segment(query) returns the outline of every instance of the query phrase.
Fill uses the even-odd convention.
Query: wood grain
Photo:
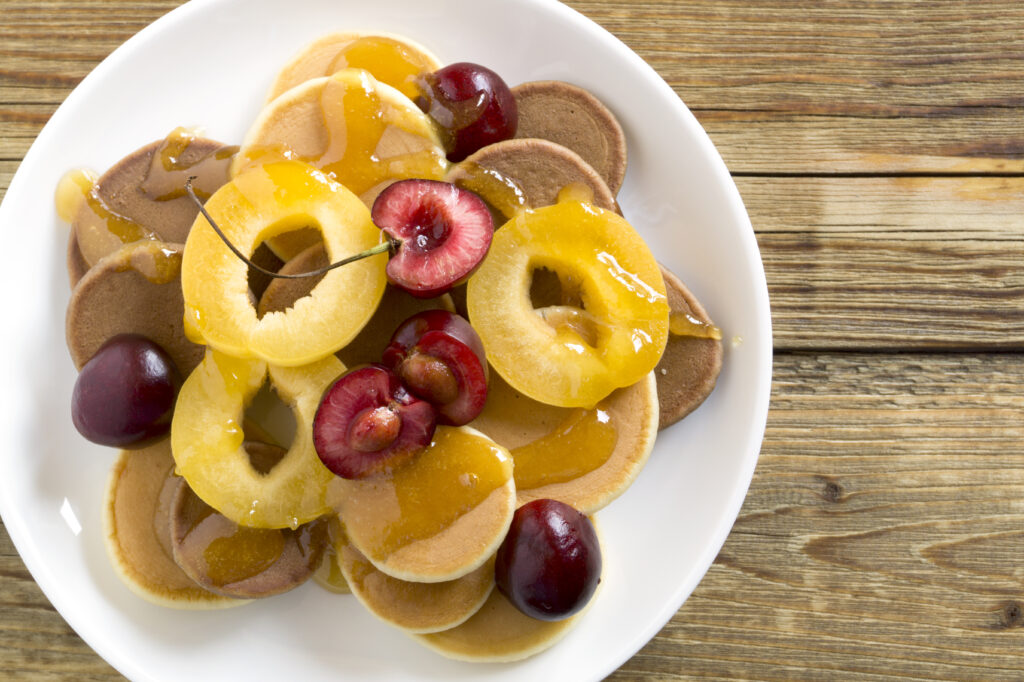
[[[942,2],[838,0],[819,2],[773,0],[727,0],[716,2],[570,2],[606,27],[650,62],[698,116],[733,172],[1024,172],[1024,59],[1024,34],[1018,30],[1024,7],[1013,1]]]
[[[884,177],[858,178],[812,177],[741,177],[736,180],[756,230],[769,285],[776,349],[1024,349],[1024,177]]]
[[[757,472],[736,525],[708,575],[667,627],[611,680],[706,678],[776,680],[888,679],[1019,680],[1024,666],[1024,487],[1024,359],[1018,354],[956,355],[802,354],[777,355],[771,409]]]
[[[643,1],[572,0],[568,4],[601,24],[649,61],[697,115],[733,172],[762,174],[864,172],[1024,173],[1024,33],[1017,29],[1024,20],[1024,7],[1014,0],[920,2],[915,0],[830,0],[824,3],[787,0]],[[0,31],[0,158],[19,158],[48,114],[100,59],[133,34],[180,3],[175,0],[155,0],[137,3],[113,0],[59,1],[4,0]]]
[[[693,110],[734,174],[761,246],[771,298],[776,350],[772,403],[761,459],[738,522],[711,570],[669,625],[610,679],[619,681],[703,679],[812,680],[1020,680],[1024,674],[1024,285],[1024,8],[1018,0],[826,0],[571,0],[568,4],[597,21],[645,58]],[[103,57],[146,25],[181,3],[177,0],[0,0],[0,197],[22,157],[55,108]],[[121,679],[69,629],[38,589],[0,526],[0,679],[44,681]]]

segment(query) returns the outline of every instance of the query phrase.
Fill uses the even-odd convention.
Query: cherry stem
[[[367,250],[315,270],[296,274],[283,274],[265,269],[250,260],[236,247],[229,240],[205,208],[202,202],[195,193],[192,187],[192,182],[197,176],[192,176],[186,179],[185,189],[187,193],[198,207],[201,213],[219,237],[225,243],[235,256],[244,262],[251,268],[269,277],[289,279],[297,279],[320,276],[334,269],[350,263],[382,253],[396,251],[401,244],[399,240],[391,238]]]

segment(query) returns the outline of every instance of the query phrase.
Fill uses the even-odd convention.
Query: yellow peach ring
[[[562,200],[557,204],[519,215],[496,231],[486,260],[468,282],[467,301],[470,320],[482,339],[489,362],[514,389],[538,401],[562,407],[592,407],[617,388],[635,384],[655,367],[667,343],[669,311],[664,283],[654,256],[636,231],[622,217],[581,201]],[[568,315],[567,306],[552,306],[558,314],[548,319],[531,304],[530,291],[533,272],[542,267],[556,272],[564,285],[578,290],[584,310]]]
[[[299,366],[318,360],[345,346],[362,329],[377,307],[385,288],[387,254],[379,254],[329,271],[313,290],[288,310],[269,313],[259,319],[249,295],[246,264],[230,251],[203,216],[197,217],[186,242],[181,271],[186,330],[193,339],[236,357],[260,358],[276,365]],[[319,227],[331,262],[355,254],[381,243],[381,232],[372,223],[368,209],[353,193],[318,170],[300,162],[284,161],[251,168],[220,188],[206,203],[207,211],[234,246],[249,257],[260,243],[273,236],[305,227]]]
[[[238,524],[258,528],[295,528],[331,511],[327,498],[327,484],[336,477],[320,462],[312,441],[312,424],[322,393],[344,370],[343,364],[332,355],[309,365],[293,368],[270,365],[260,360],[243,360],[208,350],[203,362],[191,373],[179,392],[171,428],[171,447],[178,472],[201,499]],[[264,475],[254,469],[243,446],[242,413],[268,377],[278,396],[293,412],[296,422],[294,439],[284,458]]]

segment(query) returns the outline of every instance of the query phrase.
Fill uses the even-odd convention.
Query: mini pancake
[[[204,348],[186,339],[183,323],[184,306],[180,281],[180,268],[183,245],[143,240],[124,246],[102,259],[84,275],[72,292],[66,314],[66,340],[74,364],[80,369],[108,339],[119,333],[136,333],[145,336],[163,348],[174,361],[183,378],[202,360]]]
[[[557,143],[574,151],[603,177],[612,194],[617,194],[625,175],[627,164],[626,136],[614,114],[592,94],[583,88],[561,81],[535,81],[524,83],[511,89],[519,110],[516,138],[541,138]]]
[[[408,178],[441,179],[448,168],[444,147],[435,123],[407,97],[393,87],[377,81],[365,70],[345,68],[329,76],[309,80],[287,91],[265,106],[250,129],[232,167],[233,176],[251,166],[288,158],[303,161],[329,174],[356,194],[368,207],[384,187],[398,179]],[[315,242],[297,236],[313,234],[309,230],[296,232],[294,242],[274,237],[267,243],[285,262]]]
[[[309,579],[321,562],[328,539],[326,521],[318,519],[300,526],[296,529],[261,529],[240,527],[200,500],[182,478],[175,493],[171,507],[171,543],[175,561],[190,578],[209,591],[235,598],[250,599],[266,597],[289,591]],[[282,457],[285,451],[280,447],[250,442],[245,445],[258,470]]]
[[[78,241],[75,231],[71,230],[69,233],[68,246],[66,260],[70,286],[73,290],[78,283],[90,268],[89,264],[84,258],[78,245]]]
[[[451,168],[444,180],[477,192],[505,219],[511,219],[517,210],[524,208],[537,208],[555,204],[562,189],[569,185],[579,184],[589,189],[593,196],[593,203],[599,207],[621,213],[614,195],[599,173],[575,152],[557,143],[542,139],[524,139],[516,138],[487,145]]]
[[[580,620],[585,610],[561,621],[543,621],[531,618],[514,607],[496,588],[480,609],[469,619],[455,628],[430,634],[415,635],[416,639],[428,647],[449,658],[475,662],[507,662],[525,659],[554,645]]]
[[[367,69],[379,80],[395,87],[411,98],[413,94],[404,87],[407,73],[418,68],[421,72],[431,72],[441,68],[441,62],[423,46],[408,39],[391,34],[362,34],[350,32],[343,32],[327,35],[311,43],[288,62],[278,75],[267,96],[268,102],[290,89],[313,78],[331,75],[341,68],[349,66]]]
[[[410,316],[423,311],[440,308],[454,313],[454,305],[447,294],[432,299],[419,299],[388,284],[374,314],[355,338],[336,353],[346,367],[354,367],[362,363],[380,362],[382,353],[397,327]],[[268,312],[287,310],[300,298],[308,294],[322,277],[312,277],[301,279],[272,279],[257,306],[257,314],[261,317]],[[311,271],[328,266],[327,255],[321,243],[306,249],[286,263],[279,272],[283,274],[295,274]]]
[[[122,451],[111,472],[104,505],[104,520],[106,548],[115,572],[131,590],[148,601],[163,606],[184,609],[203,609],[224,608],[244,604],[245,600],[233,599],[209,592],[190,579],[173,560],[170,535],[170,510],[172,494],[182,480],[174,474],[174,463],[168,438],[140,450]]]
[[[477,569],[495,553],[510,526],[515,507],[515,492],[511,460],[506,450],[479,432],[467,427],[438,426],[431,444],[409,462],[389,473],[357,480],[335,479],[328,493],[343,522],[348,540],[383,573],[402,580],[417,582],[443,582],[459,578]]]
[[[689,335],[678,335],[673,332],[669,337],[663,356],[653,372],[657,380],[659,407],[659,429],[663,429],[682,419],[699,406],[714,389],[723,361],[723,349],[720,339]],[[662,266],[661,270],[666,286],[670,311],[673,316],[682,315],[696,322],[694,333],[706,333],[713,324],[704,308],[678,277]]]
[[[185,192],[185,181],[190,176],[196,176],[193,185],[198,197],[205,199],[228,180],[229,163],[236,149],[212,140],[196,137],[179,129],[163,140],[150,143],[123,158],[100,177],[78,211],[72,225],[82,259],[90,265],[95,265],[101,258],[138,239],[153,239],[168,242],[183,243],[198,213],[198,208]]]
[[[471,425],[508,449],[513,457],[517,490],[517,507],[535,499],[548,498],[559,500],[588,515],[604,507],[628,488],[645,464],[654,444],[658,422],[658,399],[653,372],[632,386],[618,389],[592,409],[555,407],[526,397],[508,385],[496,371],[491,371],[488,398],[483,411]]]
[[[430,633],[453,628],[464,622],[480,609],[494,588],[494,561],[493,557],[469,574],[451,581],[428,583],[403,581],[387,575],[378,570],[356,549],[342,538],[336,546],[342,572],[354,595],[371,613],[385,622],[411,633]]]

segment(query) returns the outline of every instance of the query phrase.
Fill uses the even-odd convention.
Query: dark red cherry
[[[448,159],[454,162],[460,161],[484,146],[515,137],[518,121],[518,112],[515,99],[505,81],[493,71],[481,65],[468,62],[459,62],[447,66],[424,77],[421,87],[424,95],[416,102],[449,134]]]
[[[125,448],[142,447],[167,434],[170,427],[173,410],[181,378],[171,358],[160,346],[143,336],[135,334],[123,334],[110,338],[83,367],[73,388],[71,409],[73,424],[86,439],[99,444]]]
[[[400,376],[411,392],[434,405],[438,412],[438,421],[452,425],[463,425],[473,420],[483,408],[487,395],[487,365],[482,342],[473,328],[464,318],[444,310],[431,310],[419,313],[409,318],[398,327],[382,356],[382,362]]]
[[[314,447],[325,466],[339,477],[357,479],[388,471],[410,459],[430,443],[435,428],[436,416],[434,408],[428,403],[410,394],[397,376],[382,365],[370,365],[354,369],[341,376],[325,392],[313,422]]]
[[[571,506],[555,500],[542,499],[526,503],[515,512],[510,529],[496,555],[495,574],[497,588],[520,611],[533,618],[549,621],[564,619],[580,611],[591,599],[599,583],[602,565],[600,548],[596,533],[590,520]]]
[[[386,266],[387,277],[392,284],[417,297],[430,298],[443,294],[453,286],[466,280],[480,264],[488,251],[493,233],[493,219],[484,201],[472,192],[444,182],[419,179],[411,179],[393,183],[378,195],[372,207],[372,222],[400,244]]]

